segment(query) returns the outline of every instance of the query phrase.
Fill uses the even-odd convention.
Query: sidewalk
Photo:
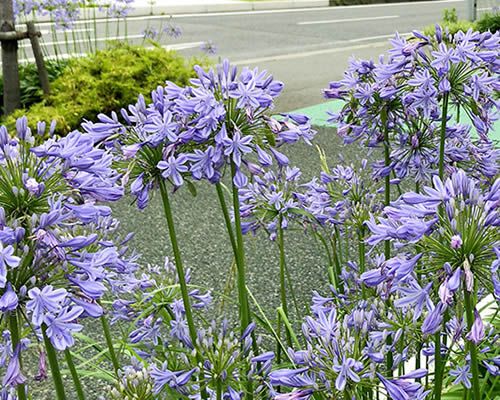
[[[329,0],[263,0],[252,1],[238,0],[136,0],[132,3],[133,9],[129,15],[135,16],[146,15],[159,15],[199,13],[222,12],[255,11],[277,9],[318,7],[325,7],[329,6]]]

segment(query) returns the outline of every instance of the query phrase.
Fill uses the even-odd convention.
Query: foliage
[[[21,105],[24,109],[30,107],[34,104],[43,101],[43,93],[40,82],[37,69],[36,64],[32,63],[22,64],[19,67]],[[68,60],[47,60],[45,64],[48,74],[50,83],[58,78],[64,71],[68,63]],[[0,103],[2,108],[0,115],[3,114],[3,78],[0,78]]]
[[[51,93],[47,99],[24,110],[19,110],[5,120],[7,127],[13,127],[17,118],[23,115],[27,115],[29,122],[35,124],[39,121],[46,121],[49,125],[53,118],[57,121],[56,133],[65,134],[78,127],[83,119],[94,119],[100,113],[107,113],[118,110],[134,101],[138,93],[148,93],[167,80],[171,80],[179,84],[186,84],[192,76],[192,67],[182,57],[173,52],[157,47],[150,49],[119,43],[113,43],[108,49],[99,51],[87,57],[71,59],[62,73],[52,84]]]
[[[443,13],[443,18],[440,23],[444,31],[448,32],[449,34],[454,35],[460,31],[465,32],[470,29],[472,29],[481,32],[485,32],[489,31],[494,33],[500,30],[500,14],[498,11],[485,13],[480,16],[475,22],[459,19],[455,8],[450,9],[445,9]],[[424,32],[427,35],[433,35],[435,32],[435,25],[425,27]]]
[[[481,32],[491,31],[492,33],[500,31],[500,13],[498,10],[495,12],[488,12],[484,14],[476,21],[475,25],[475,29]]]

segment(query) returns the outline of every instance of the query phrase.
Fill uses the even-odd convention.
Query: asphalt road
[[[217,48],[216,58],[227,58],[239,64],[266,68],[286,84],[285,92],[278,104],[278,110],[291,110],[322,102],[321,90],[331,80],[340,78],[351,55],[366,58],[375,58],[387,48],[389,38],[396,32],[408,33],[415,29],[421,29],[440,20],[445,9],[456,8],[460,17],[465,17],[465,0],[445,0],[388,4],[265,11],[175,15],[171,18],[166,16],[131,17],[127,19],[127,27],[121,22],[101,20],[97,25],[97,45],[102,48],[108,39],[128,37],[132,42],[148,44],[142,39],[142,31],[150,28],[158,30],[170,24],[179,26],[184,34],[175,40],[164,34],[160,41],[164,46],[171,46],[186,55],[200,55],[200,43],[211,40]],[[76,26],[78,46],[66,45],[66,39],[72,44],[72,33],[51,36],[49,23],[40,24],[49,52],[53,53],[56,45],[61,53],[83,52],[89,41],[94,44],[94,24],[82,22]],[[480,0],[479,12],[493,5],[494,0]]]

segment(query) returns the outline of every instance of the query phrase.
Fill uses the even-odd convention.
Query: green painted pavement
[[[322,103],[317,105],[304,108],[293,111],[293,113],[298,113],[306,115],[311,118],[313,125],[318,126],[322,126],[326,127],[329,126],[333,126],[332,124],[327,122],[328,116],[328,111],[336,113],[340,111],[345,103],[340,100],[335,100]],[[500,121],[496,121],[489,135],[492,140],[500,143]]]

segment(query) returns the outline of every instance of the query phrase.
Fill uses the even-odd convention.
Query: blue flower
[[[21,349],[21,345],[19,343],[15,350],[10,359],[5,375],[4,375],[2,383],[5,388],[9,386],[14,387],[21,384],[25,383],[27,379],[23,374],[21,370],[21,367],[19,358]]]
[[[470,332],[466,335],[467,339],[474,343],[476,345],[477,345],[482,342],[485,337],[485,328],[483,322],[479,313],[476,308],[475,310],[474,308],[474,321],[471,327]]]
[[[351,358],[344,359],[340,365],[334,365],[333,368],[338,374],[335,383],[335,387],[340,391],[344,390],[348,381],[349,380],[356,383],[361,381],[359,375],[355,371],[359,371],[363,368],[363,364]]]
[[[171,179],[173,184],[177,187],[182,185],[184,181],[182,174],[188,171],[189,167],[184,165],[187,161],[187,157],[184,155],[180,155],[176,158],[175,156],[169,156],[166,161],[160,161],[157,166],[162,171],[161,174],[164,178],[168,178]]]
[[[56,349],[62,351],[74,345],[74,339],[72,335],[73,332],[78,332],[82,330],[83,326],[75,322],[80,315],[85,311],[81,306],[74,306],[72,307],[66,307],[60,310],[57,315],[49,314],[46,316],[45,321],[47,328],[46,332],[47,336]]]
[[[21,259],[14,255],[15,250],[14,250],[13,246],[9,245],[5,248],[0,241],[0,288],[4,288],[7,282],[7,267],[14,268],[18,267],[20,263]]]
[[[11,311],[13,311],[17,309],[19,303],[17,294],[14,291],[11,284],[9,282],[5,291],[1,297],[0,298],[0,311],[4,313]]]
[[[151,368],[150,374],[153,379],[154,383],[153,392],[158,395],[164,388],[166,386],[176,390],[180,390],[184,386],[191,380],[192,375],[198,371],[198,368],[194,368],[188,371],[169,371],[167,363],[164,363],[161,369],[155,366]]]
[[[471,377],[472,379],[472,374],[470,371],[470,365],[466,365],[464,366],[457,366],[453,369],[449,371],[449,374],[455,378],[456,379],[452,382],[456,385],[459,384],[463,384],[465,388],[470,389],[471,389],[472,385],[470,379]]]

